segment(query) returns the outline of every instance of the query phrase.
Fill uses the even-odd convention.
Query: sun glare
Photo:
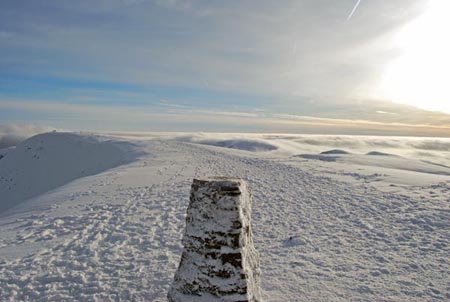
[[[378,95],[383,98],[396,102],[412,105],[423,109],[439,111],[450,113],[450,16],[450,0],[429,0],[426,11],[417,19],[405,26],[398,34],[395,41],[397,47],[402,51],[401,55],[387,66],[384,72]]]

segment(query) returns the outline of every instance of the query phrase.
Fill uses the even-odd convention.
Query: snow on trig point
[[[261,301],[260,284],[259,256],[253,245],[251,226],[251,206],[252,198],[251,193],[245,181],[235,178],[216,177],[205,179],[194,179],[191,189],[189,206],[187,212],[185,233],[182,241],[184,248],[179,266],[174,278],[174,282],[168,296],[169,302],[257,302]]]

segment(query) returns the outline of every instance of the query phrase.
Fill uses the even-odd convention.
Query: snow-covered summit
[[[132,160],[131,144],[108,140],[98,136],[51,132],[34,136],[21,143],[15,148],[9,150],[0,161],[0,213],[26,200],[62,185],[77,178],[98,173]]]
[[[265,141],[279,148],[272,151],[250,151],[201,144],[197,142],[173,139],[177,134],[138,136],[127,135],[126,139],[134,144],[130,151],[140,151],[137,161],[87,177],[83,177],[26,201],[14,209],[0,214],[0,301],[142,301],[165,302],[183,252],[182,240],[192,180],[217,175],[243,178],[253,190],[252,230],[254,244],[260,255],[261,301],[282,302],[299,301],[336,302],[359,301],[390,301],[395,302],[450,301],[450,258],[450,175],[433,173],[439,171],[445,172],[450,161],[450,139],[371,137],[233,134],[214,134],[191,134],[198,139]],[[78,164],[103,162],[113,148],[128,150],[128,143],[107,140],[103,137],[71,136],[56,133],[55,143],[68,139],[73,145],[83,144],[89,150]],[[25,154],[26,144],[17,149],[8,149],[1,163],[20,150]],[[301,158],[297,154],[337,158],[333,161]],[[23,154],[16,161],[18,170],[27,172]],[[351,154],[319,154],[328,150],[348,150]],[[43,151],[49,152],[50,142],[46,142],[37,162],[44,159]],[[73,161],[80,148],[75,153],[72,149],[65,157]],[[395,155],[365,155],[374,151]],[[67,164],[47,157],[47,163]],[[98,144],[108,152],[97,152]],[[429,161],[436,164],[424,165],[419,161]],[[39,147],[39,139],[35,139],[33,147]],[[31,159],[35,153],[26,153]],[[64,156],[56,152],[52,156]]]

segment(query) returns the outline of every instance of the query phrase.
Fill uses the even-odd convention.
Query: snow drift
[[[15,148],[8,151],[0,161],[0,213],[30,198],[38,195],[81,177],[96,174],[110,168],[123,164],[132,160],[131,144],[117,141],[105,140],[96,136],[89,136],[70,133],[59,133],[54,132],[37,135],[21,143]]]

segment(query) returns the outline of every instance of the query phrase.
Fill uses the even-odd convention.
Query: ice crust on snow
[[[206,179],[194,179],[191,189],[189,206],[187,212],[185,233],[183,239],[184,248],[179,267],[175,275],[172,287],[168,295],[169,301],[176,302],[204,301],[209,302],[217,301],[226,302],[261,302],[259,257],[253,245],[251,225],[251,194],[245,181],[240,179],[215,177]]]

